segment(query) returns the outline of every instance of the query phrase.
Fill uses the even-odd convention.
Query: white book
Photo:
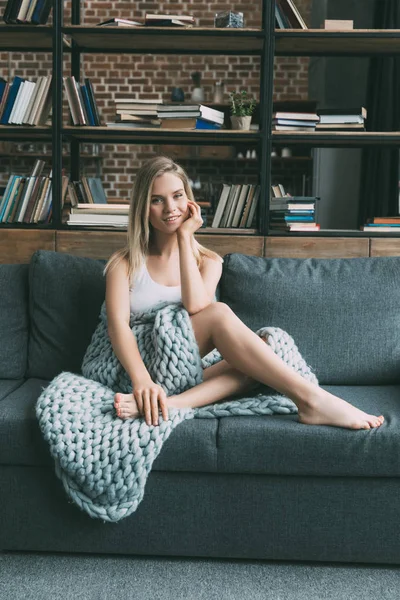
[[[29,124],[29,117],[32,111],[32,107],[34,104],[43,78],[43,76],[40,76],[37,80],[35,84],[35,87],[31,96],[30,97],[22,122],[25,124]]]
[[[21,124],[21,117],[24,112],[25,112],[27,101],[27,97],[29,94],[32,82],[26,80],[24,84],[23,92],[22,92],[18,106],[14,115],[14,123],[17,124]]]
[[[127,98],[114,98],[114,102],[118,104],[119,103],[124,103],[145,104],[152,104],[156,105],[158,104],[162,104],[162,99],[155,100],[153,99],[147,99]]]
[[[224,182],[223,186],[215,213],[211,226],[212,227],[218,227],[222,217],[229,195],[229,193],[232,187],[230,184],[225,184]]]
[[[20,110],[17,116],[18,124],[22,124],[24,123],[24,119],[28,104],[33,93],[36,85],[35,82],[29,81],[27,81],[25,86],[26,92],[23,97]]]
[[[129,215],[98,214],[78,214],[74,213],[69,215],[69,222],[90,223],[99,223],[103,224],[114,223],[128,224]]]
[[[26,81],[23,81],[20,85],[13,105],[8,121],[9,124],[13,124],[15,123],[14,119],[19,105],[22,94]]]
[[[17,15],[17,20],[23,22],[25,21],[27,14],[29,8],[30,0],[22,0],[19,11]]]

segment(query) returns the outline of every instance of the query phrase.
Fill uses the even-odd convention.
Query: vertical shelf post
[[[260,119],[261,141],[261,156],[259,160],[260,168],[260,200],[259,202],[260,220],[259,229],[262,236],[268,235],[269,210],[271,179],[271,161],[272,139],[271,129],[272,125],[273,95],[273,90],[275,30],[275,0],[263,0],[262,11],[262,27],[264,34],[263,47],[261,59],[260,88]]]
[[[57,0],[53,0],[52,62],[52,168],[52,224],[53,228],[58,229],[61,224],[61,206],[62,184],[62,90],[63,42],[62,33],[63,11],[63,3]]]
[[[76,181],[80,180],[80,141],[73,138],[70,143],[70,154],[71,176],[71,181]],[[79,84],[80,80],[80,73],[81,51],[75,41],[72,41],[71,62],[71,75],[75,77],[75,79]],[[72,0],[71,13],[71,25],[81,25],[81,19],[80,0]]]

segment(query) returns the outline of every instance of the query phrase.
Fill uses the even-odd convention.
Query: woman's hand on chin
[[[192,234],[196,231],[202,226],[203,222],[201,215],[201,210],[200,206],[196,203],[190,200],[188,201],[187,216],[184,221],[176,231],[177,235],[185,235]]]

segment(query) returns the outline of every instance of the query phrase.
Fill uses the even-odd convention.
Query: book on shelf
[[[367,220],[367,224],[400,224],[400,216],[392,216],[390,217],[374,217],[370,219]]]
[[[37,223],[42,222],[49,223],[51,216],[51,205],[52,201],[51,186],[51,171],[49,176],[43,176],[44,161],[36,160],[30,176],[11,175],[9,179],[2,199],[0,203],[0,222],[5,223]],[[63,175],[62,180],[62,198],[64,198],[67,188],[68,178]]]
[[[284,119],[306,121],[311,121],[317,123],[320,119],[319,115],[313,112],[302,112],[280,111],[275,111],[272,115],[272,120],[280,119]]]
[[[199,117],[192,117],[190,118],[161,119],[160,118],[161,129],[191,129],[189,130],[198,129],[208,129],[217,130],[221,129],[222,125],[208,121]]]
[[[175,104],[166,104],[158,107],[157,112],[158,118],[164,119],[198,117],[211,122],[223,125],[224,121],[224,112],[201,104]]]
[[[252,184],[227,184],[223,183],[214,217],[212,222],[211,227],[224,229],[229,228],[247,228],[251,227],[258,201],[260,186]]]
[[[8,24],[30,24],[41,25],[46,24],[53,4],[53,0],[8,0],[8,1],[3,14],[3,21]]]
[[[279,18],[278,23],[282,23],[284,27],[278,26],[281,28],[285,28],[308,29],[307,25],[300,13],[293,0],[276,0],[276,5],[278,8]],[[275,10],[275,17],[277,16],[277,12]]]
[[[108,26],[116,26],[131,27],[135,27],[144,26],[144,22],[136,21],[128,19],[118,18],[112,18],[97,24],[97,26],[107,27]]]
[[[63,77],[63,81],[73,125],[80,125],[99,126],[102,124],[96,100],[94,94],[93,87],[89,78],[85,78],[85,83],[81,84],[76,81],[74,76]]]
[[[192,15],[174,14],[160,14],[146,13],[145,18],[145,25],[158,27],[159,26],[169,26],[188,27],[192,27],[196,21]]]
[[[400,223],[398,224],[385,225],[381,224],[368,224],[360,227],[361,232],[362,231],[368,231],[376,233],[383,232],[399,232],[400,234]]]
[[[320,117],[320,122],[331,123],[335,123],[339,122],[346,123],[362,123],[366,120],[367,116],[367,111],[365,107],[347,107],[345,108],[330,108],[318,109],[318,113]]]

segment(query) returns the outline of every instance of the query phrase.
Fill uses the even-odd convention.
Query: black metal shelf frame
[[[117,142],[121,143],[121,135],[129,143],[151,142],[156,143],[175,143],[178,137],[179,142],[188,145],[206,144],[221,145],[243,143],[257,144],[260,150],[260,175],[261,197],[266,199],[270,195],[266,193],[270,186],[271,136],[273,80],[274,42],[274,36],[268,33],[274,31],[275,16],[274,3],[270,0],[262,0],[262,29],[250,35],[262,38],[260,85],[260,131],[256,133],[234,135],[226,140],[218,139],[218,134],[212,137],[199,135],[195,136],[189,132],[172,132],[164,139],[162,133],[157,130],[155,134],[151,131],[141,132],[137,129],[133,132],[110,131],[105,133],[104,140],[109,143]],[[59,139],[69,139],[71,144],[71,177],[74,181],[79,179],[80,159],[80,146],[82,141],[89,141],[91,133],[82,129],[72,134],[66,130],[61,130]],[[66,51],[71,53],[71,74],[80,82],[80,74],[81,54],[85,52],[112,53],[110,49],[104,49],[83,48],[72,39],[71,48]],[[163,49],[158,52],[165,54],[227,54],[260,55],[260,51],[238,50],[234,52],[230,51],[204,50]],[[259,203],[259,222],[258,229],[261,236],[267,229],[268,208],[265,201]],[[72,0],[71,13],[71,27],[81,25],[81,0]],[[61,197],[61,178],[56,189],[60,191],[57,197]],[[57,23],[60,33],[60,38],[63,30],[62,23]],[[56,221],[55,225],[58,230],[61,225],[61,221]],[[205,36],[216,33],[212,32],[203,32]],[[152,54],[157,53],[157,45],[155,45]],[[61,65],[63,49],[61,47]],[[117,53],[124,53],[120,48]],[[64,28],[66,34],[69,28]],[[135,52],[129,48],[128,52]],[[235,35],[234,30],[230,34]]]
[[[271,146],[290,145],[300,145],[310,147],[339,147],[386,146],[400,145],[400,132],[389,135],[364,132],[359,138],[351,132],[338,136],[330,133],[306,136],[300,133],[285,135],[271,131],[272,114],[274,55],[309,55],[309,53],[280,51],[275,45],[286,35],[294,39],[306,35],[311,38],[318,38],[319,32],[304,32],[296,31],[280,32],[275,30],[275,4],[273,0],[262,0],[262,29],[254,35],[263,39],[261,50],[237,50],[234,54],[258,54],[261,58],[260,89],[260,131],[246,136],[233,135],[227,140],[217,136],[209,137],[182,132],[173,133],[168,141],[175,144],[177,138],[184,145],[203,144],[223,145],[244,142],[257,145],[259,152],[261,198],[259,210],[258,236],[279,236],[374,237],[393,237],[396,233],[378,234],[358,231],[341,233],[332,231],[283,233],[269,229],[269,192],[271,180]],[[46,52],[52,51],[53,84],[52,89],[52,128],[28,128],[12,129],[0,128],[0,139],[52,140],[53,213],[51,224],[1,224],[7,228],[64,230],[71,229],[61,223],[61,203],[62,177],[62,141],[70,141],[71,177],[75,180],[80,179],[80,143],[90,140],[98,143],[121,142],[121,132],[113,130],[92,135],[82,127],[72,133],[63,127],[62,121],[63,71],[63,52],[71,53],[71,73],[79,82],[82,52],[98,52],[109,53],[110,49],[83,49],[72,39],[70,49],[63,44],[63,23],[63,2],[53,1],[53,26],[49,28],[52,38],[52,48],[42,48]],[[122,135],[127,144],[147,143],[152,138],[154,143],[167,143],[162,132],[142,132],[136,130]],[[72,0],[71,26],[81,25],[81,0]],[[173,49],[173,54],[223,54],[219,50],[195,50]],[[325,56],[356,55],[352,52],[342,53],[339,46],[320,53]],[[370,32],[364,38],[382,37],[391,38],[400,33],[385,34]],[[347,32],[340,32],[335,35],[339,41]],[[382,52],[385,56],[396,54],[395,50]],[[16,41],[15,47],[4,50],[9,51],[21,49]],[[11,26],[16,32],[21,31],[21,26]],[[42,49],[34,47],[30,51],[38,51]],[[22,26],[27,33],[29,26]],[[170,53],[163,48],[162,54]],[[233,54],[231,49],[224,54]],[[156,45],[151,53],[156,53]],[[120,48],[117,53],[125,53]],[[315,50],[312,54],[320,54]],[[127,49],[128,54],[133,49]]]

